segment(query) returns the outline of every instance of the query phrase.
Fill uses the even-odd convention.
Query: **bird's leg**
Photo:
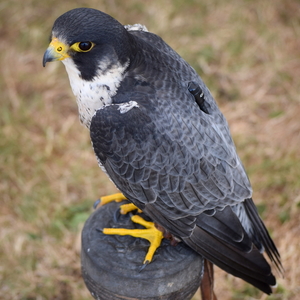
[[[176,246],[181,240],[177,238],[168,231],[163,227],[160,225],[156,223],[155,225],[156,229],[157,229],[162,232],[165,239],[169,240],[171,245],[174,246]]]
[[[131,218],[132,221],[145,227],[147,228],[145,229],[135,229],[113,228],[104,228],[103,231],[104,234],[115,235],[132,235],[130,236],[146,239],[150,242],[150,246],[144,260],[143,264],[147,265],[148,264],[152,261],[153,257],[154,254],[157,248],[159,247],[164,236],[162,231],[158,230],[153,222],[149,222],[145,220],[141,217],[137,215],[133,215]]]

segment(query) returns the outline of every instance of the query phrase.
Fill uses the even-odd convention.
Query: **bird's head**
[[[76,8],[61,15],[54,23],[51,34],[50,44],[43,57],[43,65],[45,66],[47,62],[58,61],[62,61],[64,64],[69,77],[71,88],[77,100],[80,118],[82,123],[89,128],[93,116],[96,110],[104,106],[112,103],[112,98],[117,92],[118,88],[135,53],[135,43],[132,37],[120,23],[110,16],[98,10],[87,8]]]
[[[43,67],[47,62],[58,61],[62,61],[66,66],[66,68],[75,66],[76,70],[81,78],[87,81],[93,81],[95,77],[100,73],[104,73],[117,63],[122,66],[129,62],[132,53],[132,43],[130,40],[130,36],[122,25],[112,17],[100,11],[89,8],[76,8],[65,13],[58,18],[53,25],[50,44],[43,57]]]

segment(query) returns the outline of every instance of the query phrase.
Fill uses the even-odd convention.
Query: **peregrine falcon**
[[[236,150],[226,121],[207,87],[194,69],[158,36],[149,32],[143,25],[124,26],[110,16],[98,10],[87,8],[78,8],[67,12],[58,18],[53,25],[50,44],[44,55],[43,66],[48,62],[61,60],[65,66],[78,105],[80,120],[90,131],[91,141],[99,164],[127,199],[177,239],[182,241],[211,262],[227,272],[243,279],[268,294],[272,292],[271,287],[276,285],[276,280],[268,263],[263,256],[264,251],[277,269],[281,270],[280,256],[261,219],[253,202],[251,185]]]

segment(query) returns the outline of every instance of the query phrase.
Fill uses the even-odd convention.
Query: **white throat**
[[[91,123],[91,120],[96,111],[107,105],[112,104],[112,98],[117,92],[119,86],[121,82],[124,77],[125,70],[128,65],[123,66],[120,64],[118,64],[106,71],[105,74],[100,73],[91,81],[87,81],[82,79],[79,71],[71,58],[67,58],[62,61],[66,68],[69,78],[71,87],[74,94],[77,100],[78,107],[80,120],[82,124],[89,128]]]

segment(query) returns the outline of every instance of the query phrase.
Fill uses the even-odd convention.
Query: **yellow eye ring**
[[[95,44],[89,41],[85,42],[79,42],[75,43],[71,46],[71,50],[72,49],[78,52],[87,52],[91,50],[94,46]]]

